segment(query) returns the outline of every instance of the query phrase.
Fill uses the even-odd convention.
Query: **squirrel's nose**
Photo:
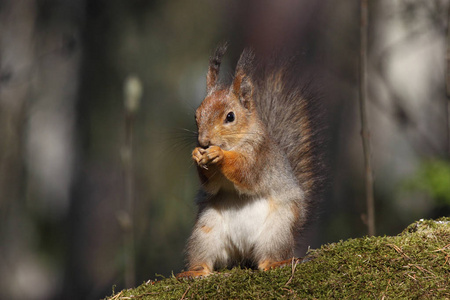
[[[198,139],[199,146],[205,149],[209,147],[210,145],[210,141],[209,137],[205,134],[199,134]]]

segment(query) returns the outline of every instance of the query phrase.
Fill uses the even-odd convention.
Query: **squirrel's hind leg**
[[[210,275],[211,273],[212,275],[212,271],[207,265],[203,264],[191,268],[190,270],[177,274],[176,277],[177,279],[186,278],[190,278],[205,277]]]
[[[264,271],[286,265],[291,264],[294,254],[294,248],[295,244],[293,231],[291,230],[294,217],[289,204],[282,203],[269,199],[269,206],[270,212],[264,223],[264,227],[262,232],[258,238],[255,245],[254,254],[255,260],[259,269]]]
[[[223,228],[222,219],[220,215],[217,211],[210,209],[204,211],[199,217],[195,225],[186,249],[188,261],[188,271],[178,274],[177,278],[187,277],[191,278],[198,277],[203,277],[209,275],[213,272],[215,266],[226,266],[229,259],[229,254],[226,245],[226,240],[223,236]]]
[[[292,257],[292,258],[280,261],[277,261],[265,260],[260,263],[259,262],[258,269],[264,271],[265,271],[276,268],[282,267],[293,264],[293,263],[297,263],[299,259],[294,257]]]

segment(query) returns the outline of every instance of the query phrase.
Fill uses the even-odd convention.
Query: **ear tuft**
[[[255,56],[253,49],[249,48],[246,48],[242,53],[238,61],[236,68],[236,73],[238,73],[241,71],[248,71],[252,65],[254,60]]]
[[[221,62],[224,55],[226,51],[228,46],[228,42],[223,43],[217,47],[214,53],[210,58],[209,62],[209,66],[207,76],[207,92],[210,93],[214,88],[218,80]]]
[[[250,76],[249,75],[249,71],[252,65],[254,58],[254,52],[250,49],[245,49],[241,55],[239,60],[237,64],[235,75],[231,88],[233,93],[238,97],[244,107],[249,110],[253,107],[253,84]]]

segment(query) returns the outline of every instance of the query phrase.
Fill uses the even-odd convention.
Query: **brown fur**
[[[192,156],[199,172],[202,188],[198,198],[199,212],[195,226],[187,248],[189,271],[180,274],[181,277],[206,276],[217,266],[229,266],[245,260],[253,262],[260,270],[266,270],[286,263],[293,256],[296,232],[304,227],[321,187],[322,179],[319,175],[322,168],[319,152],[313,112],[314,105],[310,99],[304,98],[304,88],[291,78],[296,78],[287,64],[269,66],[255,63],[253,51],[246,49],[242,54],[237,65],[233,82],[228,87],[218,84],[220,61],[226,50],[226,45],[218,48],[211,58],[207,78],[207,96],[197,110],[196,119],[198,130],[198,146],[194,149]]]

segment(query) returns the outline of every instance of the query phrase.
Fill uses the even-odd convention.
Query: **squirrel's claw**
[[[193,150],[192,155],[192,159],[198,164],[196,165],[202,166],[203,153],[202,148],[197,147]]]

